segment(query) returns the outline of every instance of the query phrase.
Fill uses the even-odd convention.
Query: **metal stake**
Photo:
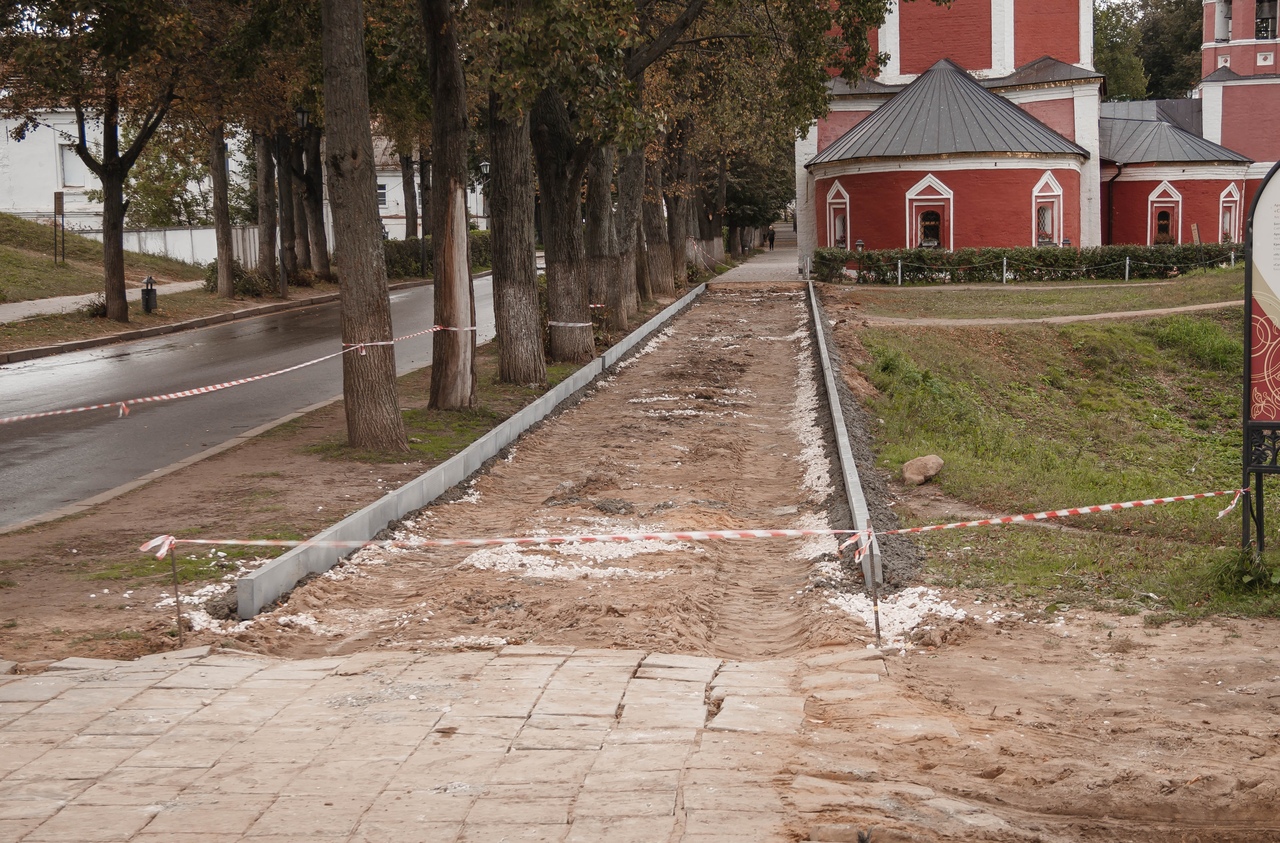
[[[183,616],[179,588],[179,579],[175,553],[173,546],[170,546],[169,553],[173,578],[179,648],[183,648]]]

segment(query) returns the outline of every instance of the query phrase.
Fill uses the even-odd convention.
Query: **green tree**
[[[76,154],[102,184],[103,203],[104,287],[108,318],[127,323],[128,306],[125,294],[123,234],[125,211],[124,188],[127,177],[167,115],[183,81],[184,58],[194,42],[195,26],[185,6],[161,0],[37,0],[0,7],[0,72],[5,80],[0,89],[0,114],[19,119],[12,136],[20,141],[49,108],[66,107],[74,111],[77,121]],[[89,147],[89,126],[96,121],[102,126],[102,141],[99,149]],[[136,132],[122,147],[121,126],[132,125]]]
[[[1199,0],[1142,0],[1142,10],[1138,53],[1148,77],[1147,94],[1150,99],[1180,98],[1187,96],[1201,79],[1201,48],[1203,36],[1203,3]]]
[[[1146,99],[1148,79],[1137,51],[1140,38],[1141,15],[1138,0],[1114,0],[1107,2],[1096,0],[1094,7],[1094,61],[1096,69],[1107,77],[1107,99],[1111,101],[1129,101]]]

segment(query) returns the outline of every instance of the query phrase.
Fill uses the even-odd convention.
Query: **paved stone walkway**
[[[0,304],[0,323],[14,322],[33,317],[73,312],[101,295],[100,292],[80,295],[64,296]],[[183,292],[204,287],[204,281],[189,281],[159,284],[155,287],[159,296]],[[142,287],[126,289],[126,296],[129,301],[141,301]]]
[[[807,689],[795,660],[737,664],[703,657],[561,647],[509,646],[498,651],[428,654],[381,652],[299,661],[196,650],[150,656],[131,663],[69,658],[36,676],[0,676],[0,841],[87,843],[330,840],[369,842],[600,841],[631,843],[780,840],[789,814],[775,785],[780,753],[766,744],[802,730]],[[842,687],[876,681],[884,669],[873,651],[851,651],[844,659]]]

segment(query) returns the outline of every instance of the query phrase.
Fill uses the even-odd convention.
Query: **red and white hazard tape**
[[[299,370],[331,359],[356,349],[364,356],[366,347],[392,345],[397,342],[439,331],[476,331],[475,327],[452,327],[436,325],[426,330],[402,336],[389,341],[354,343],[344,343],[342,351],[333,353],[286,368],[266,373],[207,386],[152,396],[115,401],[59,410],[47,411],[0,418],[0,425],[42,418],[75,414],[99,409],[118,408],[120,417],[128,416],[131,405],[161,402],[210,393],[258,381]]]
[[[828,536],[852,536],[840,549],[860,540],[878,536],[1042,520],[1072,515],[1087,514],[1223,496],[1234,495],[1232,503],[1218,514],[1219,519],[1232,510],[1245,490],[1230,490],[1122,503],[948,524],[899,529],[890,531],[817,529],[741,530],[662,532],[553,536],[446,539],[419,539],[404,541],[331,541],[244,539],[182,539],[169,535],[158,536],[141,545],[140,552],[155,551],[157,558],[162,558],[178,545],[281,547],[320,547],[338,549],[357,549],[368,547],[415,549],[430,547],[516,545],[520,546],[645,541],[699,541]]]
[[[863,530],[840,546],[842,550],[862,538],[868,539],[880,536],[922,533],[926,532],[1049,520],[1056,518],[1140,508],[1178,502],[1233,495],[1232,502],[1217,514],[1219,519],[1234,510],[1240,498],[1249,489],[1236,489],[1160,498],[1058,510],[1019,515],[881,531]]]

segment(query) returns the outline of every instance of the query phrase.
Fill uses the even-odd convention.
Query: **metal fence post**
[[[903,263],[900,258],[897,263],[897,285],[900,286],[902,285],[903,268]]]
[[[1126,282],[1130,280],[1130,257],[1126,256],[1125,267],[1125,280]]]
[[[1008,281],[1008,261],[1007,256],[1002,259],[1002,283],[1007,285]]]

